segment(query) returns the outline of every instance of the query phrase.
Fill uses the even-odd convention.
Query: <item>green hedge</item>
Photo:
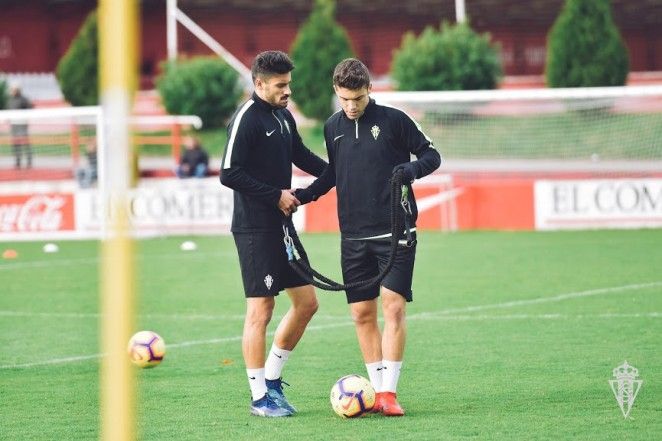
[[[443,22],[438,30],[428,26],[417,39],[411,31],[404,35],[400,48],[396,50],[392,63],[391,72],[399,90],[408,91],[462,90],[494,89],[502,74],[498,45],[490,43],[489,33],[480,35],[473,31],[467,22],[453,25]]]
[[[293,98],[301,112],[307,117],[321,121],[325,121],[333,112],[333,99],[332,76],[336,65],[344,59],[353,56],[348,36],[344,28],[335,21],[335,3],[331,0],[316,0],[314,8],[311,14],[301,27],[291,49],[291,53],[296,69],[293,73],[292,88]]]
[[[98,105],[99,99],[98,56],[98,36],[97,13],[95,11],[89,14],[77,35],[64,55],[60,60],[56,69],[56,76],[65,99],[74,106]]]
[[[609,0],[567,0],[563,9],[549,33],[546,70],[546,82],[551,87],[582,87],[605,86],[620,86],[625,84],[629,68],[629,62],[627,49],[612,18]]]
[[[163,72],[157,80],[157,88],[160,94],[164,106],[169,114],[198,115],[202,120],[205,128],[219,127],[225,124],[227,120],[234,112],[243,93],[238,73],[222,60],[216,57],[197,57],[189,59],[163,63]]]

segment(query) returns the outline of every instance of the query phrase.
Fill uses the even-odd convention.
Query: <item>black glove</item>
[[[294,195],[299,201],[302,205],[305,204],[309,203],[314,200],[316,200],[316,198],[312,193],[311,191],[307,189],[302,189],[300,188],[295,190]]]
[[[402,179],[403,183],[410,183],[414,181],[417,177],[418,172],[418,168],[414,162],[406,162],[408,163],[397,164],[393,169],[392,174],[394,174],[401,169],[402,173]]]

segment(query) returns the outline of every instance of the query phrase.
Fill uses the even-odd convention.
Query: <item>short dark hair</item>
[[[333,84],[337,86],[352,90],[357,90],[370,85],[370,75],[368,69],[360,60],[353,58],[349,58],[340,62],[335,68],[333,76]]]
[[[259,53],[254,59],[251,69],[253,82],[258,76],[263,77],[269,77],[275,75],[284,74],[290,72],[294,69],[294,64],[287,54],[281,51],[276,51],[272,50]]]

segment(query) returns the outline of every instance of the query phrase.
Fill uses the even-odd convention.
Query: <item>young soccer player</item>
[[[295,411],[283,395],[281,373],[284,365],[318,307],[314,288],[300,277],[289,267],[282,239],[282,219],[295,211],[299,202],[290,191],[293,163],[303,170],[315,176],[320,176],[327,164],[304,147],[291,113],[286,109],[290,96],[291,71],[295,68],[288,56],[281,51],[269,51],[258,54],[251,67],[255,90],[251,98],[237,110],[228,127],[228,138],[222,163],[221,182],[234,190],[234,208],[231,228],[238,252],[247,305],[243,334],[242,347],[252,398],[250,410],[253,415],[271,417],[291,416]],[[275,298],[284,288],[293,304],[278,326],[270,352],[265,364],[266,327],[271,318],[275,303]]]
[[[380,105],[370,98],[371,83],[368,68],[358,59],[346,59],[336,66],[333,77],[333,86],[342,108],[325,122],[324,134],[329,160],[329,167],[309,188],[296,190],[295,194],[301,203],[307,203],[326,193],[335,185],[337,189],[339,219],[341,234],[341,260],[344,283],[349,283],[368,279],[376,275],[387,263],[390,251],[390,180],[395,170],[401,170],[404,182],[410,187],[411,182],[429,174],[439,167],[442,158],[414,120],[398,109]],[[374,410],[388,416],[404,416],[404,410],[397,400],[396,390],[402,365],[406,335],[405,311],[407,302],[412,301],[412,281],[416,246],[408,247],[400,242],[393,267],[379,286],[348,290],[346,294],[358,339],[370,380],[378,394]],[[377,322],[379,296],[381,297],[384,326],[382,335]],[[414,225],[417,213],[413,192],[409,189],[408,196]],[[411,153],[417,157],[417,161],[409,162]]]

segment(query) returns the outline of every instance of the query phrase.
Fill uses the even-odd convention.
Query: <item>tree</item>
[[[88,16],[64,56],[60,59],[56,71],[56,75],[65,99],[74,106],[96,105],[99,101],[98,56],[98,35],[97,14],[95,10]]]
[[[625,84],[629,68],[629,59],[627,49],[612,18],[609,0],[567,0],[561,13],[555,22],[548,36],[548,45],[546,69],[547,84],[551,87],[572,87],[617,86]]]
[[[346,30],[335,21],[335,2],[331,0],[316,0],[313,11],[301,27],[291,48],[292,59],[296,67],[296,73],[292,83],[293,97],[298,107],[305,116],[321,121],[326,120],[333,112],[333,98],[332,77],[335,66],[344,59],[353,56],[349,39]]]
[[[474,90],[495,88],[502,74],[499,52],[499,47],[491,44],[489,34],[480,35],[473,31],[467,22],[454,25],[443,22],[438,30],[428,26],[417,39],[411,31],[405,34],[400,48],[395,52],[391,69],[392,76],[397,81],[399,90],[421,91],[432,90]]]
[[[6,82],[4,79],[0,78],[0,109],[4,109],[6,107],[7,95],[7,87]]]
[[[191,59],[164,63],[164,72],[157,80],[157,86],[165,108],[171,114],[187,114],[198,115],[206,128],[217,127],[224,125],[228,117],[232,115],[243,92],[239,80],[239,74],[224,61],[217,57],[195,57]]]

